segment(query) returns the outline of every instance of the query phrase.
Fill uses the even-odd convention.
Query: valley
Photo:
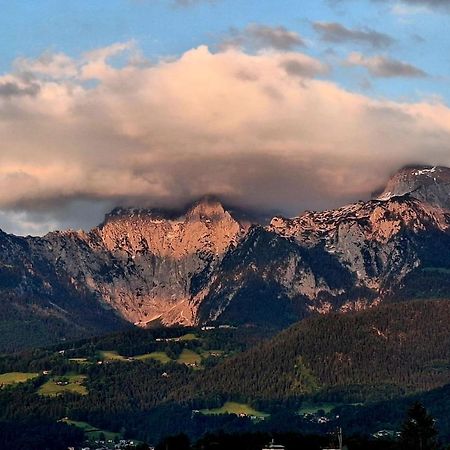
[[[366,311],[310,317],[274,336],[260,328],[217,328],[213,330],[170,328],[131,331],[0,357],[0,371],[7,380],[16,377],[17,383],[4,386],[0,391],[0,405],[9,407],[1,409],[0,423],[21,418],[50,418],[56,422],[75,425],[90,430],[104,430],[127,439],[156,443],[165,436],[185,432],[193,439],[199,439],[205,432],[223,429],[229,432],[248,431],[266,431],[283,421],[283,429],[324,434],[338,425],[354,432],[373,434],[380,430],[398,427],[410,402],[419,398],[439,420],[442,437],[450,437],[450,426],[446,419],[450,380],[450,333],[447,325],[450,318],[450,302],[446,300],[417,300],[386,305]],[[27,373],[39,376],[27,379]],[[205,353],[212,356],[200,359]]]

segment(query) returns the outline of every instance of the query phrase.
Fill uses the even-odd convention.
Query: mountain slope
[[[123,329],[129,326],[114,310],[99,302],[85,286],[78,286],[65,274],[59,273],[56,265],[43,256],[43,252],[37,252],[31,248],[29,239],[12,236],[0,232],[0,352],[17,350],[27,346],[48,345],[60,340],[71,339]]]
[[[446,300],[430,300],[390,304],[364,311],[345,314],[331,314],[309,318],[294,325],[272,339],[201,374],[195,382],[175,395],[180,398],[214,398],[218,396],[231,400],[244,400],[248,401],[284,399],[334,390],[335,397],[339,389],[347,398],[352,391],[358,394],[358,401],[394,396],[436,388],[450,383],[450,302]]]
[[[128,321],[143,325],[156,320],[166,324],[192,324],[193,312],[189,300],[203,297],[203,284],[208,282],[210,274],[227,249],[236,243],[248,226],[245,221],[239,222],[214,199],[203,199],[179,215],[146,210],[116,209],[106,216],[104,223],[88,233],[81,231],[52,232],[43,237],[17,237],[3,233],[0,236],[0,326],[4,331],[11,330],[3,338],[4,343],[0,349],[15,349],[27,344],[34,345],[48,344],[53,339],[72,338],[115,330],[125,326]],[[28,340],[25,335],[22,342],[15,341],[14,334],[18,332],[17,328],[36,327]],[[45,337],[47,326],[51,329]]]
[[[407,195],[386,200],[375,200],[353,204],[335,210],[319,212],[307,212],[297,218],[290,219],[275,217],[266,229],[257,228],[252,230],[235,249],[230,250],[219,267],[209,292],[200,306],[198,318],[200,322],[218,320],[235,323],[252,322],[253,315],[261,311],[260,306],[277,312],[275,320],[289,322],[294,317],[301,318],[312,312],[349,311],[379,304],[383,300],[403,297],[407,294],[411,297],[411,289],[405,289],[406,281],[410,284],[415,278],[412,274],[434,271],[435,275],[445,276],[450,267],[450,211],[425,203]],[[420,292],[422,297],[436,296],[436,285],[424,283]],[[273,321],[273,316],[269,313],[265,315],[265,322]],[[450,295],[450,289],[442,289],[441,295]]]
[[[134,330],[105,337],[64,344],[45,350],[35,350],[0,358],[0,372],[37,372],[52,370],[51,374],[0,391],[0,421],[17,422],[24,419],[36,421],[59,420],[63,417],[86,422],[99,428],[118,432],[125,429],[129,437],[154,441],[163,434],[189,433],[197,436],[233,423],[237,430],[255,426],[274,427],[287,426],[304,431],[313,429],[321,433],[343,424],[347,433],[358,431],[371,433],[385,428],[390,419],[391,429],[404,414],[408,403],[418,396],[434,406],[439,418],[448,412],[449,387],[434,392],[430,391],[450,384],[450,305],[448,301],[417,301],[386,305],[364,311],[311,317],[282,332],[274,338],[235,356],[230,356],[230,350],[241,348],[243,333],[254,333],[253,329],[188,330],[196,334],[197,340],[176,339],[183,336],[183,329]],[[49,398],[35,393],[54,377],[75,373],[86,376],[87,395],[68,394]],[[254,423],[248,418],[199,414],[196,410],[220,408],[228,400],[252,405],[254,409],[272,414],[272,419]],[[227,358],[212,364],[202,363],[203,371],[175,361],[183,349],[195,350],[199,355],[206,350],[216,353],[221,349],[227,353]],[[321,424],[297,414],[300,408],[315,411],[328,408],[323,403],[340,408],[328,415],[329,424]],[[169,352],[174,362],[161,362],[139,357],[148,352]],[[393,403],[373,404],[383,399]],[[245,343],[255,342],[248,334]],[[335,420],[338,413],[341,417],[341,423]],[[448,433],[448,419],[444,431]]]
[[[397,172],[389,181],[383,192],[379,198],[384,200],[408,194],[413,197],[424,202],[440,207],[450,209],[450,172],[449,168],[437,166],[413,166],[411,167],[406,167]]]
[[[103,223],[89,232],[77,231],[52,232],[45,236],[20,238],[2,233],[0,237],[0,313],[4,330],[8,327],[8,316],[17,317],[18,325],[28,317],[39,330],[35,333],[45,335],[45,321],[50,320],[58,338],[115,329],[128,321],[140,326],[163,325],[196,325],[214,322],[234,324],[252,324],[284,327],[312,313],[360,310],[383,302],[414,298],[450,297],[450,210],[447,203],[450,168],[403,169],[390,180],[386,192],[380,198],[321,212],[306,212],[295,218],[276,217],[266,226],[250,223],[248,216],[226,208],[216,199],[206,197],[180,212],[117,208],[107,215]]]

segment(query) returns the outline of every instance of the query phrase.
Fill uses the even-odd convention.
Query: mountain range
[[[258,223],[247,214],[225,207],[219,200],[209,197],[201,199],[178,213],[150,209],[118,208],[107,214],[103,223],[90,231],[57,231],[42,237],[18,237],[0,231],[0,350],[10,350],[126,328],[133,324],[144,327],[159,325],[253,324],[282,328],[311,314],[358,310],[388,302],[419,298],[445,297],[450,291],[450,168],[417,166],[404,168],[392,176],[381,194],[368,201],[362,201],[336,209],[318,212],[307,211],[294,218],[274,217],[268,224]]]

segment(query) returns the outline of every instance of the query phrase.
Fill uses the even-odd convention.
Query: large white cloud
[[[91,226],[98,220],[93,204],[101,205],[98,210],[117,204],[130,204],[146,206],[176,206],[205,194],[218,194],[230,202],[257,209],[280,210],[289,215],[306,208],[321,208],[368,196],[392,170],[409,163],[450,164],[450,109],[440,102],[402,103],[373,99],[347,91],[332,83],[316,78],[327,73],[328,68],[320,62],[301,53],[266,51],[251,56],[236,48],[214,54],[205,47],[194,48],[180,57],[151,64],[143,59],[133,43],[124,43],[88,53],[78,60],[59,54],[47,54],[37,60],[18,60],[13,73],[0,77],[0,83],[7,95],[0,94],[0,209],[27,213],[26,221],[34,220],[34,228],[16,225],[18,231],[35,230],[41,213],[43,223],[67,225],[61,218],[66,208],[86,220],[78,225]],[[73,212],[74,201],[78,205],[89,204],[89,215]],[[3,221],[8,230],[15,228]]]

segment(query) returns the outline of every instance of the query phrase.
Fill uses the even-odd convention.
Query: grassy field
[[[31,373],[15,372],[11,372],[9,373],[0,374],[0,386],[10,385],[12,384],[25,382],[38,376],[40,375],[37,373]]]
[[[189,333],[179,337],[171,338],[166,339],[166,341],[171,342],[178,342],[182,341],[186,342],[189,341],[200,340],[200,338],[196,335],[193,333]]]
[[[89,360],[88,362],[87,358],[69,358],[70,363],[71,362],[74,362],[80,364],[89,364]]]
[[[200,339],[193,333],[189,333],[184,335],[177,339],[180,341],[192,341]]]
[[[225,352],[222,350],[206,350],[201,352],[201,356],[205,359],[209,357],[220,357],[225,355]]]
[[[248,416],[253,416],[259,418],[263,418],[268,417],[271,415],[266,413],[258,411],[254,409],[249,405],[240,403],[232,402],[226,402],[221,408],[201,410],[200,413],[207,415],[232,414],[240,415],[242,414]]]
[[[125,361],[128,359],[121,355],[116,351],[102,351],[100,352],[100,356],[103,360],[110,361]]]
[[[173,360],[164,352],[154,352],[152,353],[145,354],[137,356],[136,356],[132,359],[143,361],[151,359],[159,362],[163,364],[165,364]]]
[[[68,392],[77,393],[81,395],[87,395],[88,393],[87,388],[82,384],[87,377],[84,375],[70,375],[70,374],[63,377],[56,377],[52,378],[41,386],[38,391],[39,394],[43,396],[55,396]],[[67,380],[68,384],[64,385],[59,385],[58,382],[63,380]]]
[[[92,441],[99,440],[101,434],[103,434],[106,440],[113,440],[117,438],[119,439],[123,436],[119,433],[112,432],[105,430],[103,430],[96,428],[85,422],[80,421],[76,421],[65,418],[60,421],[70,425],[72,425],[83,430],[85,434],[86,438]]]
[[[307,414],[316,414],[320,411],[322,410],[327,414],[337,407],[341,405],[340,404],[332,403],[312,403],[304,402],[298,412],[298,414],[302,415]]]
[[[202,361],[202,357],[197,353],[191,350],[187,349],[183,349],[183,350],[178,359],[177,362],[181,364],[193,364],[200,365]]]

